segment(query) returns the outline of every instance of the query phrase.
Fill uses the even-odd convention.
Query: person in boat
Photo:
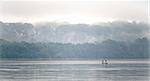
[[[108,64],[107,60],[102,60],[102,64]]]
[[[108,64],[107,60],[105,60],[105,64]]]

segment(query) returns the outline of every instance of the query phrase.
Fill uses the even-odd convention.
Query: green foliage
[[[147,38],[139,38],[132,42],[122,42],[111,40],[106,40],[101,43],[91,44],[87,43],[81,44],[75,44],[77,45],[71,44],[53,43],[36,43],[18,42],[9,42],[5,40],[0,39],[0,57],[3,58],[148,58],[149,56],[149,42]]]

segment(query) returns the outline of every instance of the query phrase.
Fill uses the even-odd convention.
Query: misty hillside
[[[149,48],[148,44],[149,38],[149,28],[148,24],[141,22],[137,22],[116,21],[112,22],[103,23],[91,24],[77,24],[61,23],[57,23],[49,22],[32,24],[30,23],[12,23],[0,22],[0,57],[3,58],[148,58],[149,54]]]
[[[0,22],[0,39],[4,39],[10,41],[14,41],[18,42],[22,41],[29,42],[43,42],[48,43],[48,42],[67,43],[79,44],[88,43],[96,43],[96,42],[100,43],[105,40],[110,39],[120,41],[130,41],[130,42],[138,38],[145,37],[149,38],[149,29],[148,24],[141,22],[135,22],[119,21],[116,21],[112,22],[103,23],[91,24],[78,24],[60,23],[52,23],[54,22],[40,23],[34,24],[34,25],[30,23],[10,23]]]
[[[132,42],[124,42],[112,40],[109,39],[101,42],[102,43],[90,43],[78,44],[64,43],[66,44],[58,43],[36,43],[20,42],[12,42],[1,39],[0,42],[0,57],[3,58],[92,58],[90,59],[95,58],[148,58],[149,54],[149,49],[148,42],[149,42],[147,38],[139,38]]]

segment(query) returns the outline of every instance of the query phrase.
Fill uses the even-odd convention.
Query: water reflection
[[[0,81],[149,81],[149,77],[148,73],[149,69],[149,65],[146,61],[146,63],[142,62],[138,63],[110,63],[106,65],[101,64],[100,65],[98,61],[53,61],[49,60],[45,61],[20,61],[10,60],[12,61],[6,60],[1,60],[0,63]]]

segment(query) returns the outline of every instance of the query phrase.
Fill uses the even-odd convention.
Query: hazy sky
[[[0,1],[0,21],[11,22],[30,22],[32,23],[37,22],[52,21],[61,22],[80,23],[87,23],[104,22],[116,20],[134,20],[147,22],[148,20],[148,0],[126,0],[120,1],[116,0],[110,1],[111,0],[101,1],[83,1],[85,0],[79,1],[37,1],[31,0],[33,1]]]

